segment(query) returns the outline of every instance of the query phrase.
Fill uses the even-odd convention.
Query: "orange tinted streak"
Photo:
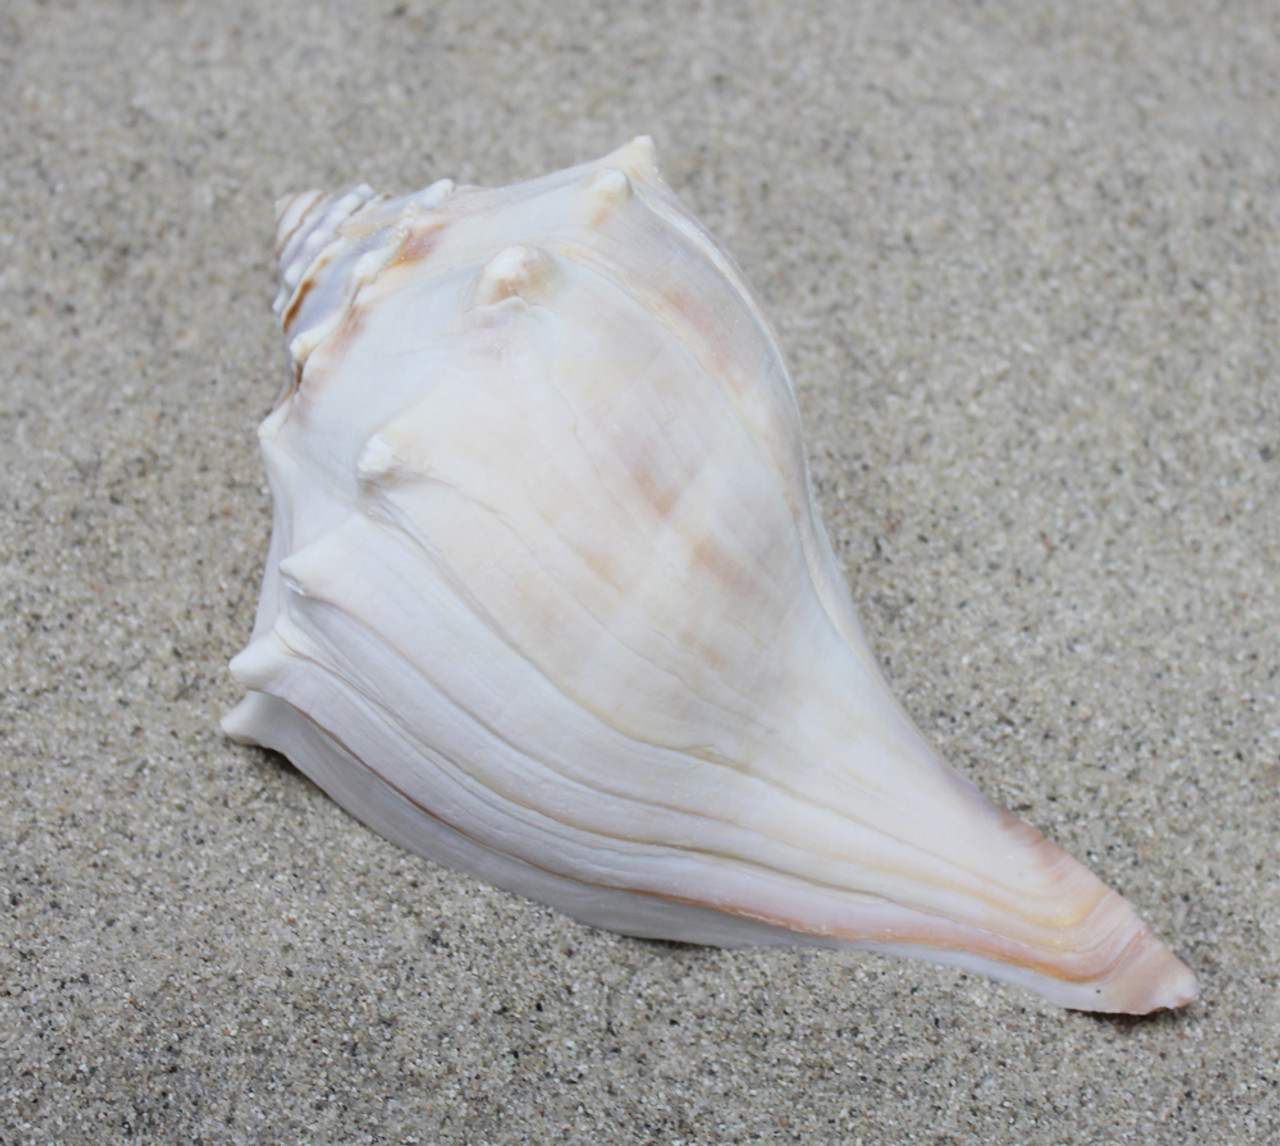
[[[365,308],[353,302],[348,308],[340,326],[331,334],[309,350],[300,360],[294,360],[294,377],[284,397],[288,398],[305,387],[308,392],[313,394],[322,388],[325,377],[333,373],[335,367],[341,363],[347,349],[359,334],[364,322]]]
[[[605,549],[580,549],[580,556],[598,579],[621,592],[623,579],[617,562],[611,558],[610,554]]]
[[[974,928],[966,928],[959,936],[957,926],[946,919],[934,924],[923,922],[914,926],[814,929],[805,926],[793,917],[767,912],[746,904],[715,902],[639,889],[624,889],[655,898],[713,910],[767,924],[782,930],[856,943],[871,943],[918,946],[922,948],[921,955],[927,958],[927,948],[973,954],[1033,971],[1051,979],[1073,983],[1083,983],[1102,980],[1117,966],[1123,964],[1127,952],[1145,938],[1142,930],[1138,931],[1116,953],[1109,944],[1099,948],[1091,955],[1068,950],[1058,959],[1047,957],[1024,945]],[[1072,960],[1071,955],[1084,956]]]
[[[639,464],[632,468],[631,475],[644,501],[651,506],[659,520],[666,521],[679,498],[679,489],[671,483],[663,480],[655,467],[642,460]]]
[[[430,225],[412,228],[406,236],[392,264],[397,265],[427,260],[438,246],[447,224],[443,222],[436,222]]]
[[[745,591],[750,588],[750,580],[743,572],[739,564],[731,559],[712,536],[703,536],[694,547],[692,556],[695,565],[706,570],[731,592]]]
[[[315,276],[309,274],[299,285],[281,319],[281,326],[287,338],[292,326],[307,297],[315,287],[316,281]]]

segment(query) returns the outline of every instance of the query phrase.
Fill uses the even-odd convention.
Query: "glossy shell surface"
[[[345,807],[390,838],[439,862],[557,907],[581,920],[629,934],[722,945],[804,942],[888,951],[961,965],[1021,984],[1068,1008],[1141,1013],[1190,1001],[1196,981],[1122,898],[1040,833],[993,804],[934,753],[887,690],[812,502],[792,387],[767,320],[731,260],[662,181],[643,137],[599,161],[503,189],[459,188],[444,180],[413,196],[298,194],[280,204],[281,314],[293,371],[283,398],[259,431],[276,510],[256,630],[231,671],[251,692],[224,724],[234,738],[279,749]]]

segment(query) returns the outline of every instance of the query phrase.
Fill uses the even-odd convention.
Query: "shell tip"
[[[550,279],[551,270],[547,256],[537,248],[523,245],[513,245],[503,249],[489,259],[482,270],[477,284],[476,299],[478,305],[492,305],[508,298],[517,297],[528,303],[536,301],[543,294]]]
[[[638,135],[600,161],[600,166],[620,168],[631,178],[647,184],[657,184],[662,181],[657,163],[656,148],[652,137],[648,135]]]
[[[252,691],[249,697],[223,719],[222,725],[225,731],[234,738],[238,735],[233,728],[256,741],[251,730],[255,709],[251,703],[253,696],[265,690],[277,676],[282,665],[287,663],[289,653],[283,651],[273,632],[269,631],[254,639],[230,661],[229,668],[233,679]]]
[[[1165,959],[1147,997],[1150,1006],[1146,1013],[1164,1010],[1176,1010],[1198,1000],[1202,991],[1194,973],[1180,960],[1165,948],[1164,953]]]
[[[587,213],[587,219],[590,225],[597,228],[630,200],[633,192],[631,181],[625,171],[617,167],[606,167],[591,174],[587,179],[583,188],[583,200]]]
[[[1145,926],[1133,943],[1132,954],[1117,977],[1103,987],[1101,992],[1106,1001],[1092,1010],[1139,1015],[1144,1015],[1166,1010],[1176,1010],[1193,1002],[1200,997],[1200,987],[1194,973]]]
[[[222,730],[227,737],[237,743],[254,746],[262,743],[255,730],[260,726],[259,711],[262,694],[251,692],[229,712],[224,715],[220,722]]]

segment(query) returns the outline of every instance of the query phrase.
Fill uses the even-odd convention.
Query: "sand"
[[[1280,887],[1276,873],[1280,767],[1280,17],[1273,3],[891,4],[595,5],[456,2],[162,4],[9,0],[0,16],[0,454],[4,513],[0,514],[0,1144],[25,1143],[1265,1143],[1280,1120]],[[1010,987],[924,963],[796,950],[727,952],[624,940],[410,857],[359,825],[278,757],[227,743],[217,720],[240,696],[225,663],[247,638],[265,557],[270,508],[253,432],[283,377],[283,352],[273,318],[272,199],[301,187],[415,189],[441,176],[499,185],[597,155],[641,131],[654,134],[667,180],[726,243],[767,302],[794,370],[819,501],[875,648],[906,707],[956,766],[1123,891],[1202,979],[1202,1002],[1141,1022],[1064,1012]]]

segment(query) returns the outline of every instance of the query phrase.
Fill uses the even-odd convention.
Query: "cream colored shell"
[[[1182,1005],[1197,995],[1195,980],[1122,899],[1037,831],[991,803],[930,750],[885,686],[812,503],[792,388],[769,325],[732,261],[662,182],[644,137],[599,161],[504,189],[456,188],[445,180],[411,197],[297,195],[280,204],[281,315],[294,372],[286,394],[260,431],[276,512],[256,630],[231,670],[251,692],[224,724],[234,738],[277,748],[354,814],[406,848],[628,935],[727,945],[805,942],[897,952],[978,969],[1076,1009],[1140,1012]]]

